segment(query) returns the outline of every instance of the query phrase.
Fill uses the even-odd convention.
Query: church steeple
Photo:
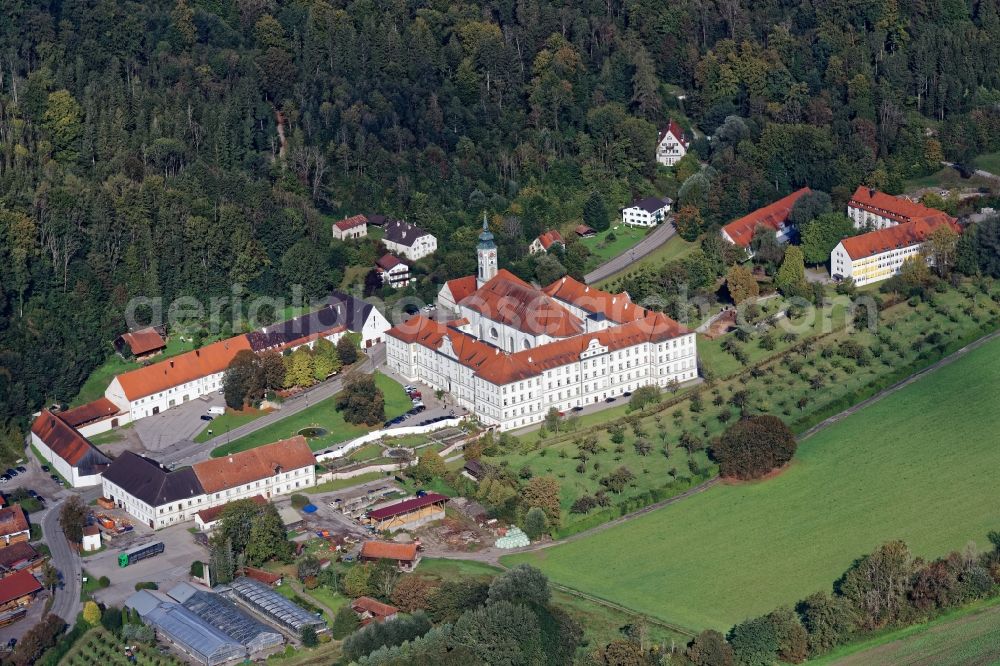
[[[477,246],[478,269],[477,280],[477,288],[481,287],[496,275],[497,271],[497,251],[493,235],[489,229],[486,213],[484,210],[482,232],[479,237],[479,242]]]

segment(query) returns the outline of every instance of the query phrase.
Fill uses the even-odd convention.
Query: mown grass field
[[[963,666],[969,664],[1000,664],[1000,601],[994,600],[984,605],[979,605],[949,613],[929,623],[892,632],[861,644],[848,646],[810,664],[845,666],[867,666],[873,664],[885,666]]]
[[[971,539],[985,545],[987,531],[999,527],[994,470],[1000,462],[995,432],[1000,431],[1000,411],[995,400],[1000,388],[1000,340],[995,340],[803,442],[793,464],[777,477],[759,483],[723,485],[594,536],[543,551],[504,558],[505,565],[527,562],[539,567],[555,581],[692,629],[712,627],[724,630],[735,623],[798,600],[815,591],[826,589],[859,557],[889,539],[905,539],[918,556],[935,556],[962,547]]]
[[[666,262],[683,258],[699,247],[699,243],[686,241],[679,236],[674,235],[665,243],[649,254],[630,265],[627,270],[616,274],[597,283],[598,288],[605,289],[618,290],[615,284],[624,275],[635,270],[649,266],[661,267]]]
[[[309,440],[310,447],[316,451],[364,434],[382,425],[371,427],[347,423],[336,408],[336,396],[317,403],[302,411],[280,420],[251,434],[212,450],[212,457],[218,457],[291,437],[304,428],[311,427],[320,427],[326,430],[327,434]],[[376,372],[375,381],[385,396],[385,413],[387,419],[400,415],[412,407],[410,399],[399,384],[385,375]]]
[[[611,259],[620,255],[634,246],[648,234],[648,228],[630,227],[621,224],[619,220],[613,227],[590,238],[580,240],[590,251],[591,255],[587,268],[592,269]],[[614,240],[608,241],[608,234],[613,234]]]
[[[563,514],[558,534],[567,535],[618,516],[622,512],[651,502],[642,500],[652,491],[669,496],[688,489],[690,481],[673,482],[669,472],[676,468],[678,479],[696,479],[689,469],[688,454],[678,446],[681,434],[688,431],[707,445],[740,415],[733,401],[742,395],[749,413],[774,413],[800,432],[831,414],[870,395],[874,384],[888,385],[890,377],[925,367],[939,356],[938,350],[982,334],[984,324],[1000,321],[1000,304],[967,286],[932,296],[934,302],[901,303],[882,311],[877,331],[846,329],[843,306],[831,305],[816,319],[810,313],[794,321],[781,320],[772,335],[777,344],[773,350],[763,349],[759,332],[740,345],[748,357],[746,367],[721,348],[721,341],[698,340],[701,365],[711,370],[716,381],[702,389],[697,406],[692,398],[693,389],[663,399],[676,402],[657,413],[641,418],[642,428],[653,449],[648,456],[637,455],[635,432],[628,426],[621,450],[612,443],[605,425],[625,414],[625,404],[581,418],[569,434],[525,433],[487,461],[507,465],[516,472],[527,466],[534,475],[552,474],[560,483]],[[636,476],[620,495],[609,494],[613,506],[581,515],[568,512],[573,502],[582,495],[595,493],[601,488],[600,479],[623,464]],[[837,352],[847,339],[877,350],[879,355],[863,366]],[[596,435],[601,451],[589,455],[585,469],[578,471],[580,449],[578,443],[587,434]],[[781,339],[786,326],[798,334],[794,342]],[[700,469],[707,466],[705,454],[699,451],[693,458]],[[800,347],[804,340],[811,340],[809,348]]]
[[[227,407],[226,412],[206,423],[202,431],[195,436],[194,441],[198,443],[203,443],[213,438],[226,433],[235,428],[250,423],[268,412],[250,408],[242,410],[234,410]]]

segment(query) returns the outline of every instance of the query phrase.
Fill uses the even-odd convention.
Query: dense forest
[[[0,419],[12,441],[32,411],[49,401],[68,401],[111,350],[107,342],[124,329],[124,306],[133,296],[224,296],[239,282],[252,294],[282,295],[296,282],[316,296],[339,284],[348,266],[372,261],[374,251],[331,242],[330,221],[362,211],[404,217],[438,235],[440,251],[420,266],[420,294],[434,294],[433,283],[472,271],[478,219],[489,214],[506,264],[521,260],[527,243],[541,230],[582,218],[585,206],[612,211],[637,195],[668,194],[697,207],[706,230],[803,185],[829,192],[838,205],[861,182],[898,192],[904,178],[931,172],[942,158],[963,159],[1000,148],[1000,6],[999,0],[812,0],[713,0],[566,2],[511,0],[442,2],[346,0],[4,0],[0,34]],[[658,168],[652,158],[657,129],[676,118],[690,135],[693,152],[672,170]]]

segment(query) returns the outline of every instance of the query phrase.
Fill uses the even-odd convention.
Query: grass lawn
[[[101,446],[119,442],[125,438],[125,430],[133,427],[134,423],[129,423],[121,427],[89,437],[89,441],[96,446]]]
[[[910,664],[934,664],[938,666],[959,666],[967,664],[1000,663],[1000,598],[944,614],[928,623],[891,632],[859,644],[847,646],[811,663],[844,666],[859,666],[876,663],[887,666]]]
[[[994,152],[981,155],[977,157],[973,160],[973,164],[978,168],[994,174],[1000,174],[1000,152]]]
[[[665,243],[649,254],[630,265],[627,271],[618,273],[597,283],[597,288],[618,290],[613,286],[625,273],[648,266],[660,266],[667,262],[683,258],[699,247],[699,243],[686,241],[679,236],[674,235]]]
[[[507,556],[504,564],[533,563],[556,581],[683,626],[724,630],[733,624],[830,587],[854,560],[889,539],[904,539],[918,556],[931,557],[962,548],[971,539],[985,545],[987,532],[997,526],[994,503],[982,500],[996,495],[994,470],[1000,462],[1000,450],[992,434],[1000,430],[1000,410],[996,410],[996,395],[1000,388],[1000,340],[996,340],[803,442],[792,466],[775,478],[760,483],[724,485],[588,538],[533,554]]]
[[[618,225],[589,238],[579,240],[591,251],[591,257],[588,261],[588,269],[595,268],[605,262],[624,253],[635,245],[647,235],[649,229],[641,227],[629,227],[618,223]],[[614,240],[608,240],[608,234],[613,234]]]
[[[353,451],[349,456],[351,459],[359,461],[369,461],[382,457],[382,447],[377,443],[371,443]]]
[[[306,427],[320,427],[326,429],[327,434],[309,440],[310,448],[317,451],[364,434],[376,428],[347,423],[335,408],[336,396],[319,402],[302,411],[280,420],[257,431],[213,450],[212,457],[218,457],[291,437]],[[380,373],[375,373],[375,380],[385,397],[385,413],[387,419],[400,415],[412,407],[411,401],[397,382]]]
[[[106,389],[115,376],[124,372],[142,367],[140,363],[124,360],[116,353],[111,353],[104,364],[95,369],[84,383],[75,399],[70,403],[70,407],[74,407],[94,401],[104,395]],[[194,346],[189,337],[182,339],[182,334],[170,335],[164,352],[148,361],[152,363],[192,350]],[[216,340],[218,336],[204,339],[203,344],[208,344]]]
[[[204,428],[193,440],[198,443],[203,443],[213,438],[226,433],[232,429],[253,421],[269,412],[248,408],[241,410],[235,410],[227,408],[224,414],[216,417],[211,421],[207,422]]]

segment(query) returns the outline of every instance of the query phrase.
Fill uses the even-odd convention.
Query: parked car
[[[15,647],[17,643],[18,638],[10,638],[7,643],[7,649],[12,651]]]
[[[51,474],[50,477],[52,480],[57,482],[59,481],[59,477],[55,474]]]
[[[412,385],[407,385],[403,387],[404,391],[408,392],[416,390],[416,387]]]
[[[41,470],[44,472],[48,473],[50,470],[50,468],[46,465],[41,465]]]
[[[0,483],[7,483],[11,478],[5,475],[0,475]]]
[[[419,408],[424,407],[424,404],[419,400],[414,400],[413,403],[413,407],[415,408]]]
[[[422,393],[418,391],[414,391],[409,394],[411,398],[418,398],[418,399],[422,398]]]
[[[617,399],[613,397],[609,397],[605,399],[606,404],[607,403],[612,403]]]
[[[211,421],[215,418],[211,415],[207,414],[200,415],[200,419],[204,421]]]
[[[26,467],[22,466],[19,466],[15,469],[20,473],[26,473],[27,471]]]
[[[583,410],[583,407],[581,406],[575,406],[571,408],[571,411],[575,412],[579,412]]]
[[[623,395],[625,397],[630,397],[632,394],[632,392],[628,391],[626,392],[624,392]]]

